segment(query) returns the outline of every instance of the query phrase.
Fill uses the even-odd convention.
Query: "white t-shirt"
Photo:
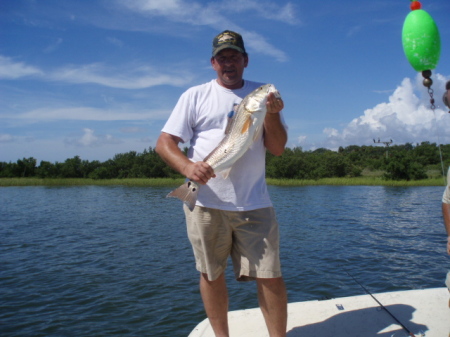
[[[449,166],[447,177],[447,185],[443,195],[442,202],[448,204],[450,204],[450,168]]]
[[[215,79],[207,83],[192,87],[182,94],[171,115],[161,131],[181,138],[183,143],[190,141],[188,157],[192,162],[202,161],[219,143],[224,137],[228,118],[227,115],[232,111],[235,104],[239,104],[244,97],[263,84],[245,80],[243,88],[232,90],[222,87]],[[206,185],[201,185],[196,205],[223,210],[242,211],[257,209],[272,206],[265,180],[265,149],[262,135],[251,147],[233,166],[227,179],[223,178],[219,171],[216,178],[211,178]]]

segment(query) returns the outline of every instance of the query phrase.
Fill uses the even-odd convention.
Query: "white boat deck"
[[[401,337],[410,335],[369,295],[354,296],[320,301],[311,301],[292,303],[288,304],[288,337]],[[434,288],[430,289],[402,291],[374,294],[375,298],[380,302],[408,329],[417,337],[450,337],[450,323],[449,292],[447,288]],[[269,337],[260,308],[234,311],[229,313],[230,337]],[[205,319],[192,331],[188,337],[215,337],[207,318]]]

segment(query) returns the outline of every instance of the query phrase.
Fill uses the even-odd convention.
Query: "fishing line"
[[[352,275],[344,268],[341,266],[342,269],[369,295],[380,305],[380,307],[386,311],[411,337],[416,337],[412,332],[395,317],[379,300],[365,287]]]

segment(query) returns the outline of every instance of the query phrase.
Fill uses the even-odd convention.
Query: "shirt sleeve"
[[[181,138],[182,142],[185,143],[191,139],[193,135],[192,119],[193,113],[193,109],[191,97],[191,92],[188,90],[181,95],[178,101],[169,118],[161,131]]]

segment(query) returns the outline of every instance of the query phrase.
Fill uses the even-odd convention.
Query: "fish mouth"
[[[281,98],[281,94],[279,92],[274,86],[275,85],[268,85],[267,88],[267,94],[271,93],[272,92],[273,92],[276,98]]]

